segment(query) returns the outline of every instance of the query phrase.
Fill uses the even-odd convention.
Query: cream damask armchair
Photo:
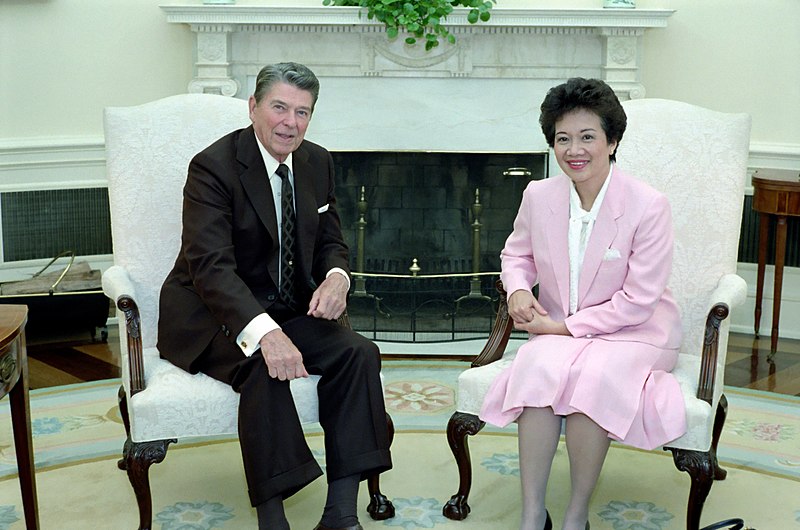
[[[186,94],[166,98],[139,106],[106,109],[104,118],[109,196],[111,215],[114,263],[103,275],[103,292],[116,303],[118,309],[121,349],[122,383],[119,393],[119,405],[128,436],[119,465],[128,475],[137,499],[141,529],[150,529],[152,522],[152,503],[148,473],[149,467],[165,458],[169,443],[190,438],[216,436],[237,436],[238,395],[230,387],[203,374],[191,375],[160,358],[156,348],[159,290],[176,257],[180,244],[182,193],[190,158],[228,132],[249,125],[247,101],[218,95]],[[317,376],[291,381],[291,391],[302,423],[318,422]],[[370,502],[368,511],[375,520],[394,516],[394,506],[381,494],[377,475],[369,479]],[[339,323],[348,325],[346,313]],[[393,431],[391,420],[387,415],[391,435]]]
[[[738,248],[749,147],[750,117],[744,114],[726,114],[675,101],[644,99],[623,102],[629,120],[617,156],[618,165],[628,173],[646,181],[667,195],[672,206],[675,237],[675,252],[670,286],[681,309],[684,338],[675,374],[684,393],[688,427],[686,434],[663,449],[672,451],[676,468],[689,474],[691,481],[686,520],[686,530],[698,530],[703,506],[714,480],[724,480],[726,473],[717,463],[716,450],[727,412],[727,401],[722,391],[728,335],[727,317],[731,308],[743,303],[747,295],[745,281],[736,274]],[[484,426],[477,415],[489,386],[496,375],[510,364],[516,351],[505,351],[512,329],[504,293],[499,285],[501,303],[491,336],[483,350],[458,380],[457,411],[452,415],[447,428],[448,440],[458,466],[460,481],[458,491],[443,507],[444,516],[457,520],[465,519],[470,511],[468,497],[471,487],[471,467],[467,436],[477,434]]]

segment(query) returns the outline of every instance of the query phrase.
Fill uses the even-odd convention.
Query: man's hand
[[[278,379],[282,381],[287,380],[291,380],[301,377],[308,377],[309,375],[304,366],[301,354],[294,344],[284,333],[281,329],[276,329],[264,335],[260,341],[260,349],[267,365],[270,377]]]
[[[337,319],[344,311],[346,307],[346,298],[349,286],[346,278],[338,272],[334,272],[327,277],[318,287],[313,294],[309,305],[309,309],[307,315],[322,319],[333,320]]]

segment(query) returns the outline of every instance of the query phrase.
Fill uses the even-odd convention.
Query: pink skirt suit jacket
[[[564,175],[528,184],[512,231],[501,253],[502,269],[501,278],[510,297],[514,291],[539,286],[538,299],[554,320],[564,321],[571,335],[533,335],[519,350],[511,365],[492,384],[481,409],[480,419],[502,427],[517,419],[524,407],[552,407],[556,414],[584,413],[609,433],[610,438],[640,448],[653,449],[679,437],[686,431],[684,402],[677,380],[670,372],[676,363],[682,335],[679,310],[667,285],[670,277],[673,247],[671,212],[666,196],[615,168],[589,239],[579,277],[577,312],[569,316],[569,263],[568,240],[570,179]]]

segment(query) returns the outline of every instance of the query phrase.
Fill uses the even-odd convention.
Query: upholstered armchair
[[[714,480],[723,480],[727,474],[717,463],[716,450],[727,412],[727,401],[722,391],[728,334],[727,316],[732,308],[743,303],[746,297],[746,284],[736,273],[738,247],[749,146],[750,118],[743,114],[725,114],[675,101],[645,99],[624,102],[629,123],[617,153],[618,165],[628,173],[646,181],[667,195],[672,206],[675,237],[674,263],[670,286],[681,309],[684,338],[675,373],[683,390],[688,428],[686,434],[662,449],[671,451],[678,470],[687,472],[691,479],[686,520],[686,529],[698,530],[703,506]],[[500,304],[493,330],[483,350],[458,379],[457,410],[448,421],[447,436],[458,467],[460,481],[457,493],[443,506],[443,515],[458,521],[470,514],[468,500],[472,478],[467,436],[478,434],[485,424],[477,417],[490,383],[514,358],[515,350],[506,351],[513,325],[508,316],[505,293],[498,281]]]
[[[191,375],[160,358],[156,348],[159,290],[178,253],[181,229],[182,191],[190,158],[227,132],[249,125],[247,101],[215,95],[186,94],[166,98],[139,106],[106,109],[104,118],[114,263],[103,275],[103,292],[116,303],[118,309],[121,349],[122,385],[119,392],[119,405],[127,433],[119,468],[126,470],[137,499],[141,529],[150,529],[152,522],[152,505],[148,472],[150,465],[164,461],[169,443],[199,437],[237,435],[238,396],[230,387],[203,374]],[[318,422],[317,376],[291,381],[291,391],[302,423]],[[394,516],[394,506],[380,493],[378,476],[368,479],[370,495],[369,513],[376,520]],[[339,323],[350,325],[345,314]],[[391,434],[393,424],[387,414]]]

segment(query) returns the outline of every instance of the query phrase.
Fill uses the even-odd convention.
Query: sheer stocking
[[[566,444],[570,462],[571,494],[565,517],[563,530],[584,530],[588,519],[588,505],[601,471],[610,444],[610,440],[606,431],[585,415],[576,413],[566,417]]]
[[[520,473],[523,505],[520,530],[543,530],[546,518],[545,500],[547,484],[553,459],[558,445],[561,429],[562,417],[554,414],[552,407],[544,408],[525,408],[518,421]]]

